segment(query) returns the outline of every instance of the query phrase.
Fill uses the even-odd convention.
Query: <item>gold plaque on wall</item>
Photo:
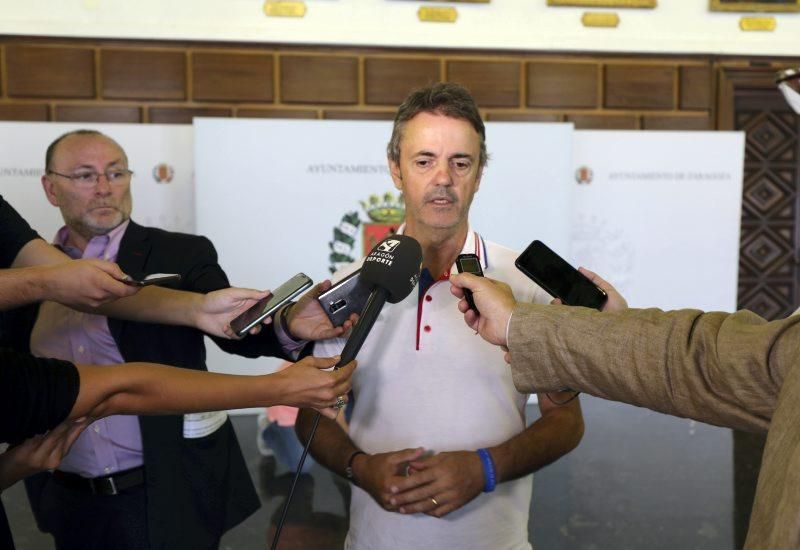
[[[800,11],[800,0],[710,0],[710,11],[727,11],[750,12],[796,12]]]
[[[457,19],[458,14],[456,9],[452,7],[432,7],[420,7],[417,13],[420,21],[446,23],[454,23]]]
[[[771,32],[775,30],[776,26],[776,19],[773,17],[741,17],[739,24],[741,31],[754,31]]]
[[[268,0],[264,3],[263,10],[266,15],[272,17],[304,17],[307,9],[305,3],[301,1],[278,1]]]
[[[618,26],[620,19],[618,13],[600,12],[585,12],[581,19],[583,26],[588,27],[597,27],[614,28]]]
[[[547,0],[547,6],[564,6],[587,7],[631,8],[653,8],[657,7],[657,0]]]

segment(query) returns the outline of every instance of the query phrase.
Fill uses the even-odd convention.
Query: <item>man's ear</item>
[[[475,192],[478,192],[482,180],[483,172],[483,167],[478,168],[478,173],[476,179],[476,183]]]
[[[399,164],[390,159],[389,159],[388,163],[389,163],[390,172],[395,186],[398,190],[403,191],[403,180],[401,170]]]
[[[57,195],[55,192],[55,185],[48,175],[44,175],[41,179],[41,183],[44,191],[49,202],[54,206],[58,207],[59,205]]]

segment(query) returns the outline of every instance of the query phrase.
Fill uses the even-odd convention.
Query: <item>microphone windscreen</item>
[[[391,303],[398,303],[407,297],[415,287],[419,279],[422,256],[421,246],[414,238],[403,235],[391,235],[378,243],[366,257],[361,270],[361,280],[371,286],[377,286],[386,290],[388,294],[387,301]]]

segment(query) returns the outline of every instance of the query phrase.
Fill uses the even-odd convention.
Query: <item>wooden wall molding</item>
[[[727,119],[718,120],[717,112],[727,105],[727,81],[752,60],[723,60],[710,56],[690,56],[464,51],[178,42],[20,37],[0,36],[0,120],[62,120],[92,122],[138,122],[186,123],[195,115],[236,117],[389,119],[410,90],[439,80],[452,79],[469,87],[488,121],[572,121],[579,128],[659,129],[691,130],[732,127]]]

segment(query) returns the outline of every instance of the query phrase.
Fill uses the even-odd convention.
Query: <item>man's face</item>
[[[468,121],[422,111],[406,123],[400,144],[400,163],[389,161],[392,177],[396,187],[403,192],[406,208],[406,222],[413,227],[436,229],[453,229],[466,222],[473,196],[479,187],[482,172],[479,166],[480,136]]]
[[[105,234],[129,219],[132,206],[129,178],[121,182],[110,183],[104,173],[127,168],[127,159],[123,150],[113,141],[103,136],[87,135],[73,135],[66,138],[59,143],[53,155],[50,170],[69,176],[93,172],[101,175],[96,185],[86,187],[79,185],[71,179],[53,174],[47,174],[41,179],[49,202],[60,209],[67,226],[87,239],[99,235]]]

